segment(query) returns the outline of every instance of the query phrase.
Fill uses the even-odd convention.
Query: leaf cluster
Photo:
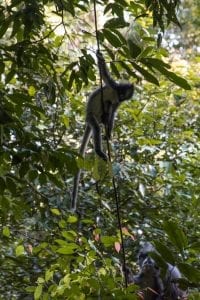
[[[46,0],[32,1],[11,0],[0,3],[0,222],[1,235],[0,248],[1,275],[0,299],[93,299],[137,299],[138,286],[132,285],[125,290],[121,265],[121,243],[117,220],[117,214],[112,182],[113,174],[116,181],[127,263],[137,273],[137,251],[141,240],[153,241],[159,254],[157,259],[163,271],[167,262],[178,265],[184,277],[180,285],[191,290],[191,299],[198,299],[199,285],[199,175],[199,129],[200,125],[199,98],[199,58],[194,55],[189,62],[187,52],[181,65],[171,63],[168,52],[161,46],[157,29],[164,31],[171,22],[178,24],[176,13],[179,1],[98,1],[98,37],[112,76],[118,79],[125,79],[135,84],[134,98],[120,107],[111,143],[113,163],[107,166],[96,158],[91,144],[85,159],[80,157],[77,150],[84,127],[85,98],[99,83],[95,60],[96,38],[94,31],[93,7],[91,1]],[[69,209],[73,177],[80,166],[85,171],[81,180],[79,198],[79,216],[72,215]],[[180,59],[175,52],[176,62]],[[101,15],[104,21],[101,25]]]

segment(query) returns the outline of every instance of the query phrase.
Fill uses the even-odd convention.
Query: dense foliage
[[[134,284],[125,289],[122,268],[122,253],[114,191],[112,181],[114,177],[117,190],[127,264],[137,273],[137,252],[140,242],[146,240],[153,242],[162,258],[158,263],[162,269],[166,261],[178,266],[185,278],[179,283],[190,291],[190,299],[199,299],[200,273],[199,269],[200,227],[199,179],[200,175],[200,138],[199,75],[200,71],[199,40],[199,6],[191,1],[164,0],[160,1],[97,1],[98,31],[99,42],[113,77],[134,82],[136,89],[133,99],[120,107],[111,143],[112,163],[106,164],[96,157],[91,144],[85,159],[79,157],[77,149],[84,130],[84,114],[86,95],[99,84],[98,71],[95,64],[96,38],[93,5],[90,1],[46,0],[3,0],[0,5],[0,169],[0,227],[1,231],[0,250],[1,273],[0,299],[137,299],[137,288]],[[73,177],[80,166],[85,170],[79,193],[79,215],[72,214],[69,209]]]

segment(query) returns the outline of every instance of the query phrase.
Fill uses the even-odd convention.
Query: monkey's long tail
[[[71,210],[75,212],[77,209],[77,203],[78,195],[79,185],[81,173],[81,169],[80,168],[74,178],[73,189],[71,197]],[[79,150],[80,155],[84,157],[87,146],[88,143],[92,132],[90,126],[86,125],[86,126],[82,141],[80,148],[80,152]]]
[[[73,188],[72,195],[71,206],[71,210],[76,211],[77,207],[77,199],[78,195],[79,183],[81,174],[81,170],[80,168],[74,178]]]

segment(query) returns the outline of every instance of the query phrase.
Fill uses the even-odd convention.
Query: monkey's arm
[[[105,60],[101,52],[99,51],[97,51],[98,66],[102,77],[104,82],[105,82],[105,84],[110,86],[115,89],[117,86],[118,85],[115,80],[111,77],[106,65]]]

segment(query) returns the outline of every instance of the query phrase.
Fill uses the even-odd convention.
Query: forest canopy
[[[1,272],[0,299],[134,299],[138,299],[139,287],[133,283],[126,288],[124,273],[124,264],[134,272],[138,272],[137,253],[142,242],[149,241],[154,245],[158,254],[155,259],[162,272],[166,271],[166,262],[177,266],[182,275],[179,285],[189,293],[188,299],[200,299],[200,265],[199,260],[200,238],[200,108],[199,104],[200,70],[200,3],[187,0],[132,1],[128,0],[107,1],[51,0],[3,0],[0,4],[0,202],[0,228],[1,232],[0,249]],[[134,84],[134,94],[131,100],[122,103],[115,118],[115,124],[110,142],[103,139],[103,148],[106,153],[109,144],[111,159],[107,164],[96,155],[91,138],[84,158],[78,153],[85,126],[85,107],[89,94],[102,84],[96,57],[98,46],[102,52],[112,77],[118,82],[129,82]],[[74,176],[82,168],[78,197],[78,213],[70,211],[71,194]]]

